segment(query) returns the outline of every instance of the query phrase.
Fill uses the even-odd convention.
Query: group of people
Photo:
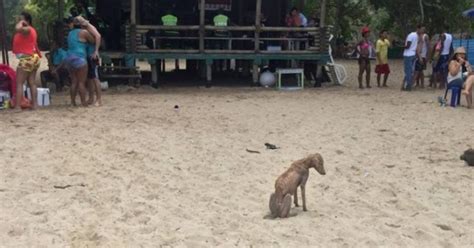
[[[72,105],[76,106],[76,98],[78,90],[80,97],[82,106],[87,106],[93,104],[99,107],[102,103],[101,96],[101,89],[97,69],[99,57],[99,49],[101,42],[101,36],[97,29],[81,16],[77,16],[68,18],[67,23],[71,29],[67,38],[68,50],[61,56],[53,55],[53,60],[58,60],[55,67],[51,69],[53,75],[58,76],[58,71],[65,69],[69,75],[71,86],[70,92]],[[25,100],[23,96],[23,83],[27,82],[31,92],[30,104],[32,109],[37,109],[37,89],[35,78],[40,65],[40,60],[42,56],[37,41],[38,35],[32,24],[32,18],[30,14],[26,12],[22,12],[19,16],[15,28],[15,34],[13,40],[13,52],[19,61],[16,73],[16,90],[12,107],[19,108]],[[86,100],[87,88],[89,89],[89,99]]]
[[[474,72],[466,57],[466,51],[464,47],[460,47],[454,50],[452,44],[453,40],[453,36],[446,31],[442,33],[431,48],[430,38],[426,32],[425,26],[421,24],[417,26],[417,30],[409,34],[406,39],[403,53],[404,59],[404,77],[401,88],[402,91],[411,91],[413,86],[423,88],[425,84],[425,79],[424,72],[427,68],[428,63],[432,64],[432,75],[430,79],[429,87],[438,88],[438,81],[440,89],[455,87],[463,88],[462,93],[466,98],[468,108],[472,108],[472,89],[474,82]],[[358,78],[359,88],[363,89],[363,75],[366,75],[366,87],[371,89],[370,80],[370,60],[374,58],[376,59],[375,73],[377,74],[377,87],[387,87],[387,80],[390,73],[390,68],[388,62],[388,50],[391,44],[388,38],[388,34],[387,30],[382,30],[379,34],[379,38],[374,46],[370,39],[370,31],[367,26],[361,29],[362,39],[357,45],[356,49],[359,66],[359,73]],[[383,83],[380,82],[383,74]]]
[[[405,91],[410,91],[415,83],[415,87],[424,87],[424,72],[429,61],[433,66],[433,71],[429,87],[437,88],[437,82],[440,82],[439,88],[450,87],[458,87],[463,88],[462,93],[466,98],[469,108],[472,108],[472,89],[474,82],[474,72],[466,57],[466,51],[462,46],[453,51],[453,36],[446,31],[441,34],[431,49],[429,37],[424,26],[420,24],[415,31],[407,36],[403,53],[404,59],[404,77],[401,89]],[[82,106],[94,105],[98,106],[102,104],[100,83],[97,73],[101,35],[93,25],[81,16],[75,16],[67,20],[70,30],[67,41],[69,50],[63,52],[62,56],[53,55],[53,60],[56,66],[51,70],[56,78],[61,70],[66,70],[71,82],[70,92],[72,105],[76,105],[76,98],[78,91]],[[42,56],[37,44],[38,35],[32,24],[32,16],[26,12],[22,12],[19,16],[15,28],[15,33],[13,41],[13,52],[19,61],[16,73],[16,93],[14,99],[13,107],[20,107],[23,100],[23,83],[27,82],[31,91],[31,106],[34,110],[37,106],[37,88],[35,82],[36,73],[40,65],[40,60]],[[388,62],[388,50],[391,45],[386,29],[381,31],[375,46],[370,40],[370,30],[367,26],[361,30],[362,39],[357,45],[356,50],[358,58],[359,68],[358,82],[359,88],[363,89],[363,75],[366,74],[366,83],[365,87],[370,88],[371,59],[376,58],[377,87],[386,87],[390,69]],[[296,27],[307,26],[309,21],[294,7],[287,18],[287,25]],[[213,20],[217,25],[226,26],[229,19],[225,16],[219,15]],[[85,99],[89,88],[89,100]],[[173,18],[174,26],[176,21]]]
[[[463,47],[458,47],[455,51],[453,48],[453,36],[448,31],[446,26],[444,32],[440,34],[438,39],[430,50],[430,39],[423,24],[419,24],[416,31],[409,34],[405,42],[404,59],[404,68],[405,76],[403,81],[402,90],[411,91],[412,85],[424,87],[424,77],[423,72],[426,68],[427,63],[430,62],[433,69],[429,87],[437,88],[438,81],[440,89],[457,87],[463,89],[462,93],[466,98],[468,108],[472,108],[472,89],[474,82],[474,72],[466,57],[466,49]]]

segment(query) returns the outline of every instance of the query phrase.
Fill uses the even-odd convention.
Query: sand
[[[393,61],[389,89],[357,90],[355,61],[341,61],[347,66],[350,77],[345,87],[308,88],[303,91],[280,91],[258,88],[227,88],[218,86],[208,89],[195,87],[154,89],[144,86],[138,90],[127,90],[123,87],[105,91],[103,108],[69,108],[66,94],[57,94],[52,97],[53,106],[33,112],[16,113],[0,111],[0,247],[316,247],[474,247],[474,227],[473,168],[466,165],[458,158],[464,150],[474,146],[474,109],[439,107],[436,100],[441,91],[428,89],[403,92],[399,90],[402,66],[401,61]],[[322,176],[312,169],[306,188],[308,212],[293,207],[290,219],[265,219],[269,213],[268,202],[275,180],[293,161],[318,151],[324,156],[327,175]],[[279,145],[279,150],[265,150],[264,142]],[[245,149],[256,150],[261,154],[248,153]]]

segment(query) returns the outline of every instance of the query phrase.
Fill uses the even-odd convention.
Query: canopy
[[[469,9],[463,12],[463,16],[470,18],[474,18],[474,8],[470,8],[472,9]]]

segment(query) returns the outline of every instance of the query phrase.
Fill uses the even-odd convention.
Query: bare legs
[[[358,76],[359,88],[362,89],[364,88],[362,82],[364,71],[366,74],[366,84],[367,88],[371,88],[370,83],[370,61],[367,59],[359,59],[359,74]]]
[[[466,80],[464,89],[462,92],[463,95],[465,95],[466,99],[468,105],[467,106],[468,108],[472,108],[473,103],[473,99],[472,92],[474,81],[474,75],[470,75]]]
[[[37,70],[33,70],[29,75],[27,80],[30,88],[31,93],[32,109],[36,109],[38,105],[37,98],[37,87],[35,81],[36,74]]]
[[[70,93],[71,97],[71,104],[76,107],[76,103],[75,99],[77,94],[78,89],[81,101],[81,105],[85,107],[87,107],[86,97],[87,89],[86,91],[87,71],[87,65],[85,65],[77,69],[73,69],[70,71],[71,77],[71,89]]]
[[[17,68],[16,77],[16,101],[15,108],[21,108],[20,103],[21,105],[21,100],[23,96],[23,85],[26,80],[28,84],[30,88],[31,93],[32,109],[36,109],[37,107],[37,87],[35,82],[36,70],[29,72],[25,71],[21,68]]]
[[[20,107],[22,96],[23,98],[23,86],[24,82],[28,79],[28,72],[27,72],[22,69],[18,67],[17,69],[16,76],[16,101],[15,108],[17,108],[21,109],[21,105]]]
[[[87,82],[89,93],[89,97],[88,104],[90,105],[94,104],[94,106],[102,106],[101,95],[101,87],[99,79],[95,78],[96,79],[88,79]],[[94,99],[94,98],[94,93],[96,97],[96,99]]]
[[[384,79],[383,84],[382,86],[384,87],[387,87],[387,82],[389,74],[383,74],[384,76],[383,81]],[[382,74],[377,74],[377,86],[380,87],[380,83],[381,77]]]
[[[416,71],[415,74],[415,79],[416,83],[415,87],[419,87],[424,88],[424,78],[425,80],[424,72],[422,71]]]

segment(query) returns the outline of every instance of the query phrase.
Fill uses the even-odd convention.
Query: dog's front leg
[[[298,187],[296,187],[293,195],[294,197],[294,203],[295,207],[299,207],[298,203],[298,199],[297,192]]]
[[[303,211],[307,211],[306,205],[305,190],[305,185],[303,185],[305,184],[301,185],[302,198],[303,206]]]
[[[307,181],[308,177],[309,176],[305,176],[302,181],[301,186],[300,184],[301,188],[303,209],[303,211],[307,211],[306,203],[305,192],[305,185]]]

